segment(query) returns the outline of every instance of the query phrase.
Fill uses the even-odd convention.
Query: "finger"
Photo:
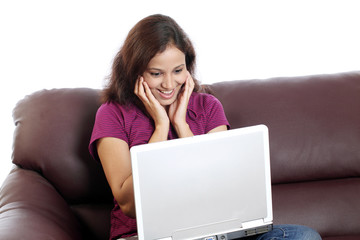
[[[144,80],[142,85],[143,87],[144,93],[148,100],[153,101],[151,102],[157,101],[153,94],[152,93],[149,86],[148,85]]]
[[[140,77],[138,77],[135,84],[134,91],[135,95],[138,95],[139,91],[139,87]]]
[[[189,99],[194,88],[194,83],[193,79],[189,73],[187,80],[186,78],[185,89],[185,94],[187,99]]]
[[[195,84],[194,80],[189,72],[189,85],[191,92],[194,88]]]
[[[142,86],[143,77],[141,76],[140,75],[136,81],[135,88],[134,92],[138,95],[140,93]]]
[[[143,77],[140,77],[138,84],[138,91],[139,95],[143,96],[144,94],[144,89],[143,84],[144,80]]]
[[[146,93],[145,94],[144,84],[143,86],[144,81],[143,77],[140,77],[140,78],[137,84],[137,95],[140,99],[141,101],[145,103],[149,103],[149,98],[148,100]]]

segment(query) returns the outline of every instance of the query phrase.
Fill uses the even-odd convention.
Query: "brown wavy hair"
[[[103,92],[102,99],[103,102],[109,102],[114,101],[123,104],[133,103],[143,109],[142,103],[134,93],[135,84],[138,77],[144,73],[150,61],[157,53],[162,53],[170,45],[174,45],[185,54],[185,60],[187,69],[193,77],[194,76],[196,55],[192,43],[186,34],[182,29],[171,17],[158,14],[149,16],[141,20],[131,29],[120,50],[114,59],[112,67],[112,71],[109,77],[109,81]],[[194,79],[195,84],[194,91],[198,91],[200,88],[198,80]]]

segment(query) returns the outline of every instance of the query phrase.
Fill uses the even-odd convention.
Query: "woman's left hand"
[[[190,73],[188,71],[188,75],[183,87],[182,91],[179,94],[176,101],[171,104],[169,108],[168,115],[170,120],[172,124],[175,128],[179,136],[180,138],[182,134],[183,133],[187,131],[190,130],[188,125],[186,121],[186,114],[189,101],[191,95],[193,91],[195,83]]]

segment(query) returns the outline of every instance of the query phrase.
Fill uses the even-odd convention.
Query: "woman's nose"
[[[175,84],[174,85],[174,81],[173,77],[169,75],[165,75],[162,82],[162,87],[166,89],[173,89]]]

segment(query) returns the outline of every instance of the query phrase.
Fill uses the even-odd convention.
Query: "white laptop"
[[[138,234],[138,239],[143,240],[164,239],[168,240],[187,239],[225,240],[239,238],[265,232],[271,230],[273,217],[272,210],[271,183],[269,151],[268,130],[265,124],[243,128],[156,143],[135,146],[130,149],[131,154]]]

